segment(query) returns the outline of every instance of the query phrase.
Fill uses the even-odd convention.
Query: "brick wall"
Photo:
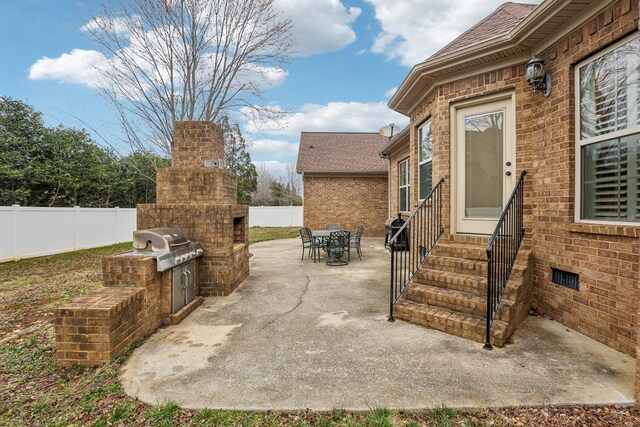
[[[364,237],[377,237],[384,236],[384,222],[387,218],[388,188],[388,180],[386,176],[361,177],[353,176],[317,176],[305,174],[303,179],[304,189],[304,225],[312,229],[322,229],[326,223],[339,223],[343,229],[350,230],[353,234],[361,223],[365,225]]]
[[[155,258],[141,256],[121,256],[116,255],[103,258],[102,265],[104,287],[135,287],[142,288],[144,292],[144,303],[142,311],[144,319],[144,335],[150,334],[162,324],[162,319],[168,314],[162,312],[162,280],[171,282],[171,272],[158,272]]]
[[[81,365],[92,366],[106,361],[125,350],[129,345],[144,335],[144,290],[140,288],[115,288],[103,287],[89,294],[76,298],[73,302],[67,303],[57,309],[55,318],[56,348],[57,363],[61,366]]]
[[[236,204],[237,194],[237,182],[235,173],[226,170],[215,168],[192,167],[160,168],[157,173],[157,204],[175,203],[200,204],[205,203],[228,204]]]
[[[538,95],[531,101],[533,126],[532,140],[535,145],[535,168],[531,181],[535,208],[533,217],[535,258],[534,279],[535,286],[534,303],[538,311],[613,348],[634,355],[636,350],[638,315],[637,311],[640,280],[640,252],[638,244],[639,228],[607,227],[574,223],[576,174],[575,169],[576,150],[575,145],[576,132],[574,70],[573,65],[589,57],[595,52],[630,33],[638,28],[638,1],[618,1],[582,26],[539,55],[546,60],[553,77],[553,93],[548,99]],[[580,291],[576,292],[551,283],[550,276],[552,266],[580,274]]]
[[[534,305],[538,311],[613,348],[632,355],[636,353],[638,318],[637,313],[640,270],[639,227],[598,226],[575,223],[575,98],[573,65],[638,28],[638,1],[618,1],[543,52],[535,52],[547,62],[553,78],[553,93],[548,99],[540,94],[533,95],[524,77],[524,65],[503,67],[490,72],[462,79],[436,87],[411,114],[410,143],[412,184],[411,197],[413,207],[417,205],[417,127],[428,118],[432,117],[433,147],[433,182],[445,177],[444,198],[445,239],[450,229],[451,161],[450,111],[453,103],[481,96],[509,92],[515,94],[516,134],[516,173],[526,169],[528,173],[525,182],[525,227],[527,231],[527,245],[531,245],[534,258]],[[550,283],[551,266],[580,274],[581,289],[577,292]],[[397,202],[397,170],[393,167],[403,154],[392,157],[392,204]],[[465,236],[455,236],[456,241],[465,241]]]
[[[204,166],[204,160],[224,159],[224,147],[222,135],[222,130],[212,122],[198,121],[193,121],[189,122],[176,122],[174,125],[172,155],[172,167],[193,166]]]

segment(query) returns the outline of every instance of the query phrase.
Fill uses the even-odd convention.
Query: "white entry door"
[[[493,233],[504,206],[515,184],[515,123],[513,97],[455,108],[455,125],[453,142],[455,151],[454,160],[455,185],[452,200],[456,233],[487,234]]]

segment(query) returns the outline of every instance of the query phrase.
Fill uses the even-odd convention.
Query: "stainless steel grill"
[[[385,248],[388,242],[399,230],[403,226],[405,222],[402,218],[400,213],[398,213],[396,218],[391,217],[386,220],[384,224],[385,228]],[[396,247],[394,248],[399,250],[400,246],[404,247],[406,243],[406,229],[396,242]]]
[[[134,250],[133,255],[146,255],[157,259],[157,271],[162,272],[201,256],[204,252],[200,244],[196,242],[192,242],[184,232],[178,229],[169,227],[157,228],[133,231],[133,244]]]
[[[170,270],[172,279],[171,290],[172,313],[176,313],[195,298],[197,279],[196,258],[201,256],[204,252],[200,244],[190,240],[186,233],[176,228],[167,227],[133,231],[133,243],[134,251],[124,255],[139,256],[147,256],[156,258],[157,266],[157,271],[162,272]]]

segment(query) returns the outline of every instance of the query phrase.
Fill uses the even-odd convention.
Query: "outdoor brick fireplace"
[[[176,313],[172,308],[172,270],[157,271],[156,260],[142,252],[103,258],[103,271],[104,287],[60,307],[56,312],[56,349],[59,365],[93,365],[110,359],[136,340],[151,333],[161,325],[178,323],[203,302],[202,296],[224,296],[229,294],[249,275],[248,230],[248,206],[237,205],[235,174],[223,169],[218,161],[224,158],[224,147],[221,130],[211,122],[179,122],[174,125],[173,167],[157,170],[157,203],[137,205],[137,230],[171,227],[183,231],[205,251],[191,262],[196,262],[196,292],[199,296],[189,302]]]
[[[208,162],[224,158],[224,145],[220,128],[210,122],[177,122],[174,129],[173,167],[159,170],[157,176],[157,203],[137,205],[137,228],[141,229],[170,226],[183,230],[194,240],[201,244],[205,252],[198,265],[198,282],[199,294],[203,296],[224,296],[229,294],[249,275],[248,230],[248,206],[237,205],[236,175],[219,167],[204,167]]]

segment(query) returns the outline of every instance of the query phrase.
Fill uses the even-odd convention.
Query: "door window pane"
[[[420,199],[423,199],[427,197],[432,188],[432,162],[428,161],[419,165],[420,187]]]
[[[498,218],[502,212],[503,200],[503,165],[504,113],[498,112],[465,117],[465,218]]]

